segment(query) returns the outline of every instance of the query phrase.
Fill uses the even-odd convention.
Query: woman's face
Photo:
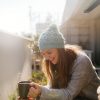
[[[54,64],[57,64],[58,60],[58,50],[56,49],[50,49],[46,50],[43,50],[41,53],[44,58],[50,61]]]

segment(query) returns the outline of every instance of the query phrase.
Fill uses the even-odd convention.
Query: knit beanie
[[[38,44],[40,51],[47,50],[45,49],[58,48],[64,48],[64,38],[61,32],[60,32],[55,24],[54,24],[50,26],[45,32],[41,33],[40,38],[39,36]]]

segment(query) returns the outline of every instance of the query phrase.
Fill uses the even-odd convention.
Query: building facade
[[[66,43],[71,44],[76,44],[80,46],[90,55],[92,60],[93,60],[94,64],[99,65],[100,65],[100,45],[99,47],[100,39],[100,4],[99,0],[79,0],[81,1],[77,0],[66,0],[66,3],[63,15],[61,27],[60,25],[61,32],[64,34],[66,41]]]

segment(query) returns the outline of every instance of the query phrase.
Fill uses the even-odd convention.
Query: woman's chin
[[[57,63],[53,61],[52,63],[55,64]]]

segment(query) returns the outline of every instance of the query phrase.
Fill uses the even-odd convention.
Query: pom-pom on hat
[[[45,32],[41,33],[40,38],[39,36],[38,44],[40,51],[47,50],[45,49],[58,48],[64,48],[64,38],[61,32],[60,32],[55,24],[54,24],[50,26]]]

